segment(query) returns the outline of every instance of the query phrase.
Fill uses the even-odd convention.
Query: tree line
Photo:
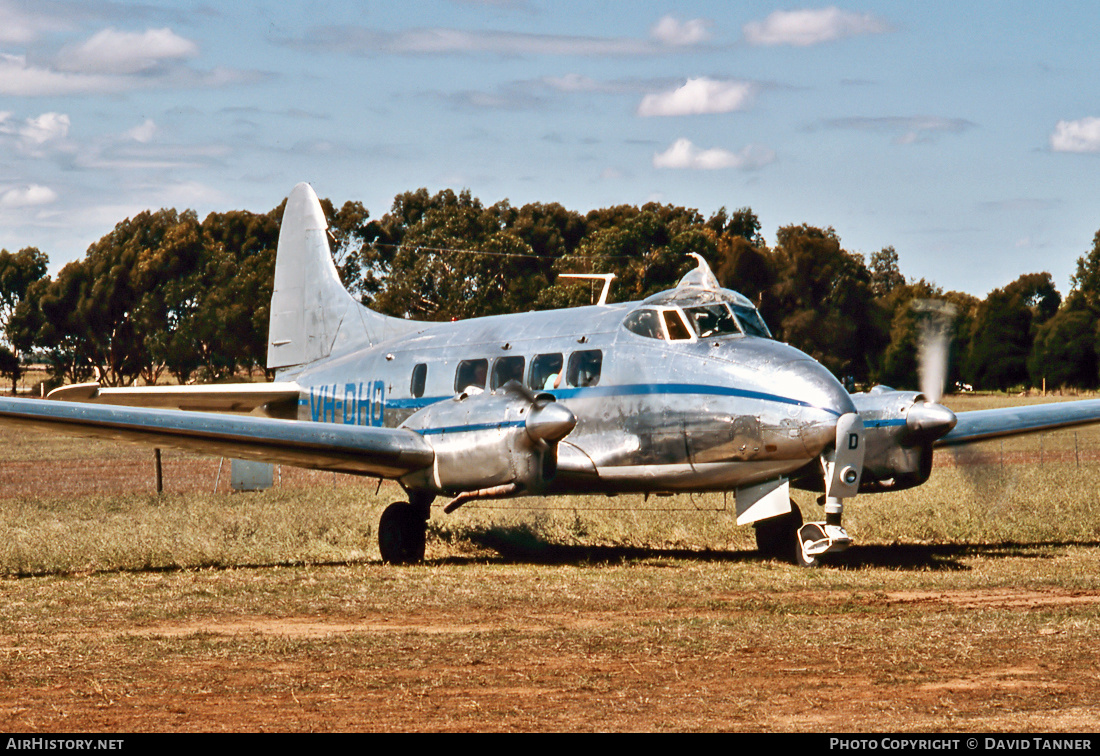
[[[672,287],[695,263],[689,252],[706,258],[722,285],[740,291],[756,302],[776,337],[803,350],[852,383],[917,388],[921,322],[928,316],[927,299],[950,302],[952,342],[949,381],[1002,390],[1026,385],[1091,389],[1100,385],[1100,230],[1078,262],[1067,297],[1060,296],[1049,273],[1027,273],[983,299],[903,276],[895,248],[886,247],[867,256],[844,249],[835,229],[800,225],[782,226],[770,247],[761,235],[759,220],[749,206],[704,217],[697,210],[665,204],[621,205],[579,213],[555,203],[530,203],[516,209],[507,200],[487,206],[467,191],[430,193],[424,188],[396,195],[390,212],[374,220],[360,202],[321,203],[329,222],[333,254],[344,283],[367,306],[390,315],[436,321],[591,303],[591,285],[558,276],[562,272],[616,273],[611,302],[635,300]],[[150,210],[122,222],[54,277],[47,275],[48,257],[36,248],[0,252],[0,373],[16,383],[23,363],[32,355],[48,364],[54,383],[98,380],[109,386],[171,378],[179,382],[227,380],[243,372],[263,371],[275,252],[285,202],[266,213],[211,213],[201,222],[194,211]]]

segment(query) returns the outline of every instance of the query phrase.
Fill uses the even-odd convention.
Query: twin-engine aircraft
[[[59,387],[46,400],[0,399],[0,420],[74,434],[141,442],[208,453],[397,480],[409,497],[384,509],[378,530],[381,556],[388,563],[422,561],[431,506],[442,495],[446,512],[478,499],[561,494],[734,491],[738,524],[754,524],[762,554],[808,566],[851,545],[841,521],[845,501],[859,494],[919,486],[931,475],[932,447],[1100,421],[1100,400],[954,414],[938,402],[942,384],[917,393],[880,387],[852,396],[826,368],[799,350],[774,340],[751,300],[720,286],[702,258],[675,288],[636,302],[596,306],[438,323],[419,322],[384,316],[361,305],[343,288],[330,255],[325,217],[313,189],[303,182],[289,196],[279,238],[269,332],[268,367],[277,369],[277,381],[267,384],[101,388],[97,383]],[[805,524],[789,496],[791,487],[823,493],[824,520]]]

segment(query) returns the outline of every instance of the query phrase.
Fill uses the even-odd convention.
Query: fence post
[[[162,493],[163,489],[162,461],[160,448],[154,448],[155,482],[156,492],[158,495]]]

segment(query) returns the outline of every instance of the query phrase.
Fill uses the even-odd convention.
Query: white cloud
[[[125,51],[120,49],[112,53],[113,59],[102,58],[90,67],[104,70],[89,72],[48,68],[28,64],[25,56],[0,53],[0,95],[34,97],[100,94],[154,88],[214,88],[256,81],[264,77],[261,73],[222,68],[215,68],[208,71],[196,71],[184,65],[158,66],[158,61],[165,62],[173,59],[166,56],[158,58],[143,57],[136,48]],[[66,64],[71,64],[74,59],[68,58]]]
[[[977,126],[969,120],[958,118],[947,118],[932,116],[906,116],[904,117],[855,117],[829,120],[824,122],[827,127],[833,128],[871,131],[896,134],[893,143],[900,145],[908,145],[932,142],[941,134],[961,134]]]
[[[147,30],[141,33],[118,31],[110,27],[101,31],[79,45],[64,49],[59,56],[60,68],[65,71],[103,74],[126,75],[148,71],[167,61],[176,61],[193,57],[199,53],[195,43],[176,34],[167,28]]]
[[[69,115],[55,112],[44,113],[35,118],[18,121],[11,119],[11,112],[0,112],[0,135],[11,136],[19,151],[34,156],[41,156],[52,150],[67,150],[72,148],[67,139],[71,123]]]
[[[886,22],[870,14],[853,13],[832,6],[824,9],[773,12],[762,21],[756,21],[745,24],[743,28],[744,37],[749,44],[766,46],[785,45],[804,47],[852,36],[885,33],[891,29]]]
[[[357,27],[325,27],[309,30],[303,38],[287,40],[286,44],[305,49],[329,53],[336,52],[362,56],[391,54],[404,55],[464,55],[493,54],[522,57],[539,55],[599,57],[606,56],[635,56],[669,52],[669,46],[638,38],[579,36],[481,30],[474,31],[448,28],[424,28],[393,32]]]
[[[58,196],[51,188],[35,184],[29,186],[14,188],[0,195],[0,206],[14,208],[20,208],[50,204],[57,200]]]
[[[66,21],[35,8],[33,11],[26,8],[29,3],[14,3],[0,0],[0,44],[25,44],[36,40],[42,33],[67,29],[69,25]]]
[[[704,149],[698,148],[687,138],[679,138],[666,151],[653,154],[653,165],[657,168],[705,170],[727,169],[756,170],[774,161],[775,153],[769,148],[758,145],[750,145],[735,153],[720,148]]]
[[[32,119],[28,119],[24,125],[19,129],[20,136],[27,142],[37,145],[41,145],[47,142],[64,139],[68,134],[71,123],[69,115],[53,112],[49,112]]]
[[[712,22],[704,19],[693,19],[682,22],[671,15],[665,15],[651,29],[650,34],[652,38],[662,43],[673,46],[687,46],[704,42],[710,38],[709,28]]]
[[[1077,153],[1100,152],[1100,118],[1094,117],[1088,117],[1072,121],[1059,120],[1050,138],[1050,144],[1052,149],[1057,152],[1073,152]]]
[[[174,207],[198,207],[223,205],[228,201],[226,196],[222,191],[197,181],[185,181],[163,186],[157,186],[149,195],[152,199],[151,206]]]
[[[543,77],[542,82],[552,89],[564,92],[596,92],[604,90],[605,86],[595,80],[580,74],[571,73],[558,77],[549,76]]]
[[[688,79],[683,86],[671,91],[645,95],[637,110],[638,116],[672,116],[713,113],[724,113],[742,109],[746,106],[755,89],[751,83],[733,80],[722,81],[705,78]]]
[[[115,92],[125,88],[125,84],[116,77],[78,73],[65,73],[28,65],[25,56],[0,54],[0,95],[19,96],[51,96],[93,93]]]
[[[126,132],[126,136],[142,144],[146,144],[151,141],[157,130],[155,122],[151,119],[147,119],[141,124],[133,128]]]

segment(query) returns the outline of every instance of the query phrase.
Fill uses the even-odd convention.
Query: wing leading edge
[[[326,424],[243,415],[232,415],[149,408],[110,406],[49,400],[0,398],[0,422],[81,436],[113,439],[308,468],[392,478],[429,466],[434,462],[434,450],[418,433],[406,429]]]
[[[1100,399],[1096,399],[984,410],[976,410],[957,413],[957,422],[954,429],[936,442],[935,446],[949,446],[1020,434],[1033,433],[1086,424],[1100,423]]]

